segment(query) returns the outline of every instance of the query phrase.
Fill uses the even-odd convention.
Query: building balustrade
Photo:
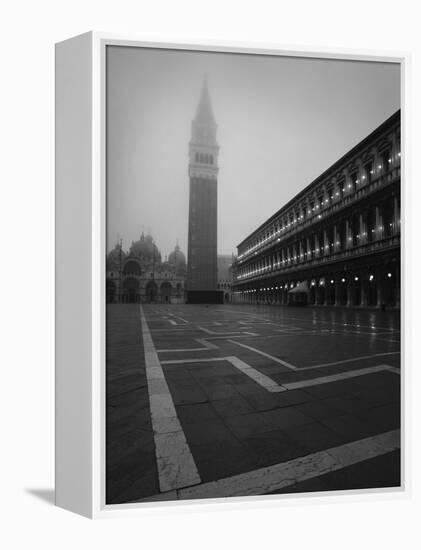
[[[286,240],[310,227],[312,227],[322,219],[324,223],[327,218],[350,206],[354,206],[360,201],[379,190],[384,188],[400,180],[400,165],[377,177],[370,182],[335,201],[335,198],[329,206],[323,207],[319,213],[314,213],[312,217],[299,222],[290,227],[285,231],[276,233],[268,239],[266,243],[259,245],[248,252],[245,252],[238,257],[238,265],[250,260],[251,257],[259,255],[269,250],[275,245]]]
[[[257,275],[249,275],[237,276],[237,283],[252,282],[266,278],[268,274],[288,273],[288,272],[297,270],[297,268],[304,269],[311,267],[316,267],[339,261],[366,255],[400,246],[400,235],[398,234],[392,236],[374,241],[369,243],[359,244],[349,249],[329,253],[322,256],[301,259],[294,261],[288,260],[285,265],[275,263],[273,267],[269,266],[263,267]]]

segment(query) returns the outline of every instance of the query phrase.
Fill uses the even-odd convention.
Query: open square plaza
[[[400,486],[400,339],[399,312],[324,308],[292,308],[275,306],[217,305],[114,304],[107,307],[107,502],[115,503],[162,499],[168,500]]]
[[[401,157],[401,122],[398,67],[274,57],[267,63],[255,56],[159,52],[152,68],[146,51],[136,54],[114,48],[109,50],[108,126],[106,301],[106,503],[172,500],[401,487],[400,457]],[[170,62],[184,68],[184,79],[168,73],[165,67]],[[133,76],[151,77],[150,90]],[[321,117],[319,98],[330,107]],[[311,97],[302,98],[302,89],[312,89]],[[349,83],[345,92],[338,92],[345,80]],[[126,120],[140,121],[129,128]]]

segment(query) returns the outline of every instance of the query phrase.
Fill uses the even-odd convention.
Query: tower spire
[[[207,75],[205,73],[203,80],[202,88],[200,97],[195,116],[195,122],[202,124],[216,125],[208,85]]]

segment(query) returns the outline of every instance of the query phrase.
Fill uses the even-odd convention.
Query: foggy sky
[[[217,137],[220,147],[218,189],[218,254],[230,254],[247,235],[400,107],[400,85],[399,64],[307,59],[300,58],[145,49],[108,46],[107,76],[107,250],[113,248],[118,238],[122,238],[125,250],[143,231],[151,233],[164,258],[173,249],[178,238],[181,249],[187,254],[188,198],[188,146],[191,124],[198,102],[203,79],[206,73],[218,130]]]

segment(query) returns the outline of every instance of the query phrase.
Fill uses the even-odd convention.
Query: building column
[[[367,270],[363,270],[359,275],[360,279],[361,297],[361,307],[367,307],[368,305],[369,283],[369,274]]]
[[[353,305],[354,293],[354,289],[352,277],[350,275],[346,277],[346,283],[345,281],[346,287],[346,306],[349,307]]]
[[[345,235],[346,240],[345,249],[349,249],[352,248],[352,236],[350,222],[347,218],[346,222],[346,237]]]
[[[321,305],[321,291],[319,285],[316,280],[315,293],[315,305]]]
[[[315,256],[316,258],[320,256],[320,248],[319,241],[317,233],[315,236],[314,234],[314,242]]]
[[[285,254],[285,250],[283,247],[281,250],[281,264],[283,268],[285,265],[285,258],[286,260]]]
[[[365,214],[361,213],[359,217],[359,233],[360,235],[359,244],[365,244],[367,241],[367,230],[365,218]]]
[[[322,286],[320,283],[320,279],[316,287],[316,304],[319,305],[325,305],[326,303],[326,294],[325,281]]]
[[[327,306],[328,304],[328,279],[329,278],[325,277],[323,286],[324,294],[323,292],[324,297],[322,305]]]
[[[375,231],[376,239],[378,239],[379,240],[383,238],[384,229],[383,224],[383,217],[379,206],[375,206],[375,212],[376,226]]]
[[[333,227],[333,241],[334,239],[333,248],[334,252],[336,252],[340,249],[340,245],[338,233],[338,229],[336,223]],[[339,245],[338,243],[339,241]]]
[[[377,293],[377,308],[381,308],[384,303],[384,272],[383,268],[378,268],[376,271]]]
[[[341,305],[340,301],[341,289],[341,283],[339,275],[336,275],[335,280],[334,286],[335,288],[335,298],[334,305],[338,307],[339,306]]]
[[[326,303],[329,305],[335,305],[335,289],[334,282],[332,283],[330,282],[335,280],[335,276],[333,274],[329,274],[326,278],[326,293],[327,299]],[[328,295],[330,298],[330,300],[328,300]],[[332,293],[333,295],[333,301],[332,298]]]
[[[308,237],[306,238],[307,256],[307,260],[311,260],[312,258],[311,246],[310,242],[310,238]]]
[[[324,253],[325,255],[330,254],[330,248],[329,244],[328,233],[326,229],[325,228],[323,232],[324,244]]]

